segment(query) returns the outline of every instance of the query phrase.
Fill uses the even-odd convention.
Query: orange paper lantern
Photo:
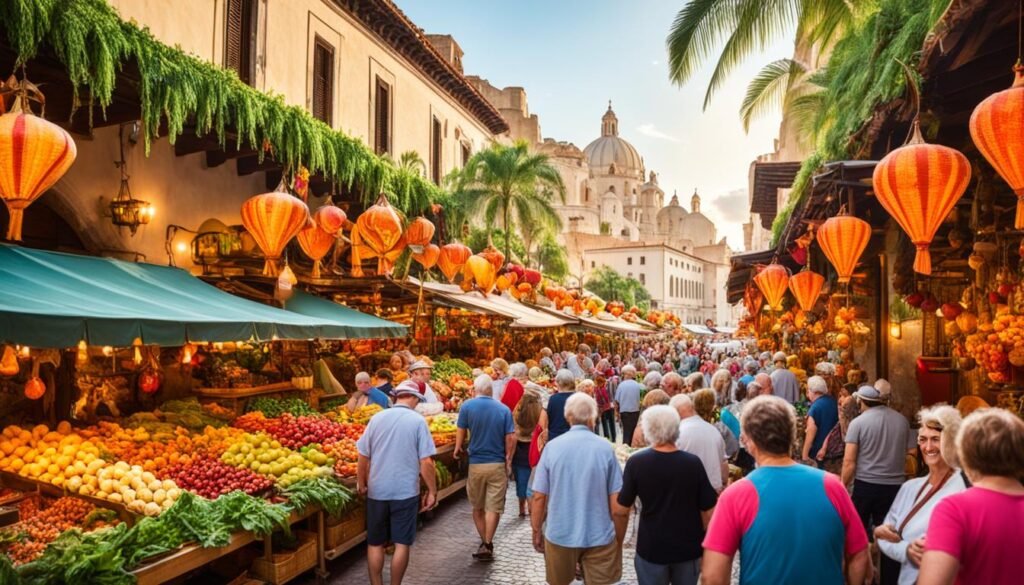
[[[913,126],[913,137],[907,144],[891,152],[878,163],[873,174],[873,186],[878,200],[908,235],[917,249],[914,265],[915,272],[931,275],[931,260],[928,248],[938,228],[962,195],[969,183],[971,171],[967,158],[957,150],[944,146],[924,143],[916,119]]]
[[[495,268],[495,270],[500,270],[504,264],[505,258],[504,254],[499,251],[499,250],[489,243],[487,247],[478,254],[488,260]]]
[[[304,228],[310,220],[308,208],[301,200],[287,193],[276,191],[255,196],[244,202],[241,209],[242,222],[247,231],[251,234],[266,257],[263,274],[269,276],[277,276],[277,262],[288,242]]]
[[[321,228],[315,221],[314,225],[302,229],[296,237],[301,248],[308,257],[314,261],[312,273],[313,278],[321,278],[321,261],[330,251],[337,238]]]
[[[456,277],[465,265],[472,253],[468,247],[460,243],[455,242],[441,246],[440,253],[437,264],[450,283],[453,283]]]
[[[77,153],[76,145],[68,133],[58,126],[33,114],[23,102],[26,98],[18,97],[11,113],[0,115],[0,195],[9,210],[10,218],[6,238],[16,242],[22,240],[22,226],[24,210],[63,176],[75,160]]]
[[[419,217],[411,221],[406,231],[406,238],[409,246],[425,246],[429,244],[435,232],[435,225],[424,217]]]
[[[1014,225],[1016,229],[1024,229],[1024,159],[1021,154],[1024,150],[1024,66],[1018,63],[1014,68],[1015,78],[1011,88],[994,94],[982,101],[975,109],[970,119],[969,128],[973,141],[986,159],[1010,186],[1018,198]]]
[[[36,400],[42,397],[46,391],[46,386],[42,379],[37,376],[32,376],[26,383],[24,387],[24,395],[31,400]]]
[[[480,255],[473,255],[467,261],[465,267],[465,271],[468,276],[471,276],[477,287],[485,296],[493,290],[496,284],[496,270],[489,260]]]
[[[754,278],[754,282],[763,293],[771,308],[776,311],[781,310],[782,306],[782,301],[785,295],[788,285],[790,277],[789,269],[779,264],[771,264],[764,267]]]
[[[364,211],[357,219],[356,223],[359,228],[363,242],[376,256],[382,256],[394,248],[402,235],[402,224],[400,218],[388,201],[382,193],[375,205]]]
[[[420,263],[425,270],[429,270],[437,264],[441,251],[440,247],[434,244],[428,244],[423,248],[423,252],[419,254],[413,254],[413,259]]]
[[[810,311],[816,303],[826,279],[822,275],[810,270],[804,270],[790,277],[788,286],[799,306],[804,311]]]
[[[816,237],[822,250],[838,274],[838,282],[843,283],[849,282],[861,255],[866,247],[871,235],[871,226],[865,221],[849,215],[840,215],[828,219],[818,228]]]
[[[314,221],[318,224],[321,229],[329,234],[334,235],[341,231],[347,220],[347,215],[344,210],[334,205],[328,204],[317,209],[313,217]]]
[[[378,264],[377,275],[392,275],[395,264],[407,246],[406,234],[402,234],[394,246],[384,254],[378,257]]]

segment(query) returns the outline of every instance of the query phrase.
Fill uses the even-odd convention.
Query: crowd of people
[[[713,352],[693,342],[664,342],[639,345],[625,355],[597,352],[582,343],[572,353],[542,349],[533,361],[512,363],[497,359],[473,379],[473,398],[461,404],[453,455],[468,462],[467,493],[480,543],[471,558],[491,562],[500,552],[494,541],[510,482],[514,481],[520,518],[529,517],[535,549],[544,556],[548,584],[565,585],[580,577],[588,584],[616,584],[622,577],[622,549],[632,514],[636,517],[635,569],[640,584],[730,584],[738,552],[740,583],[953,584],[1018,582],[1015,544],[1024,540],[1024,421],[1003,409],[983,409],[963,418],[956,408],[943,405],[922,409],[913,421],[888,406],[893,390],[883,378],[868,385],[858,369],[846,376],[832,361],[817,363],[809,377],[784,353]],[[435,506],[436,492],[430,458],[434,452],[425,420],[411,411],[428,398],[430,366],[418,361],[408,379],[392,387],[390,378],[373,387],[365,374],[358,375],[356,399],[392,407],[373,418],[359,444],[358,489],[367,496],[370,583],[381,584],[385,544],[395,544],[390,582],[400,584],[414,536],[416,513]],[[800,440],[796,406],[807,408]],[[643,449],[618,458],[624,447]]]

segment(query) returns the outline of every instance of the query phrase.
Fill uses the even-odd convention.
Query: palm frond
[[[762,115],[771,109],[782,106],[793,87],[800,83],[807,70],[805,66],[793,59],[779,59],[763,67],[750,83],[740,109],[740,113],[745,131],[749,131],[750,124],[753,119]]]

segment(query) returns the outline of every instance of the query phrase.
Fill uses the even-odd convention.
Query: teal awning
[[[338,327],[344,328],[346,338],[383,338],[404,336],[407,332],[407,327],[339,304],[329,300],[296,289],[285,304],[285,308],[289,311],[315,318],[336,323]]]
[[[73,347],[83,340],[92,345],[128,346],[138,337],[145,344],[176,346],[188,342],[287,339],[347,338],[351,327],[336,320],[321,319],[275,308],[238,298],[203,282],[182,269],[103,258],[39,251],[0,243],[0,341],[39,347]]]

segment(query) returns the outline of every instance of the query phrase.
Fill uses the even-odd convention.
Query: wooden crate
[[[366,528],[366,516],[364,504],[355,507],[340,518],[327,517],[324,530],[325,543],[324,548],[328,550],[333,549],[365,532]]]
[[[260,557],[254,560],[251,569],[251,573],[258,578],[274,585],[280,585],[284,584],[317,565],[317,537],[315,533],[296,530],[295,534],[299,541],[298,550],[272,555],[271,559]]]

